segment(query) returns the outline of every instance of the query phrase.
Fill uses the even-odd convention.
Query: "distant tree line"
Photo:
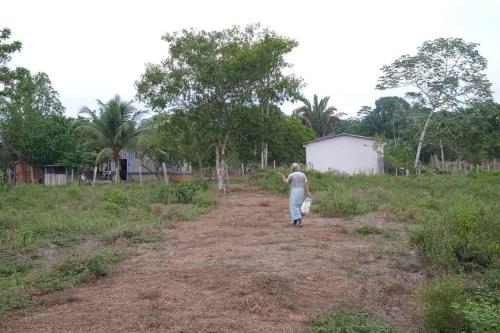
[[[219,190],[224,191],[224,171],[226,163],[237,167],[242,164],[263,167],[273,161],[280,165],[305,160],[303,143],[317,137],[343,132],[376,137],[387,142],[385,155],[389,166],[418,168],[420,163],[428,161],[433,154],[447,160],[483,161],[500,156],[500,105],[492,100],[489,80],[485,76],[486,60],[479,55],[475,44],[456,39],[439,39],[424,43],[414,56],[405,55],[383,68],[377,89],[383,90],[403,86],[412,88],[404,98],[391,96],[378,99],[373,108],[364,105],[355,117],[347,118],[328,102],[330,97],[307,99],[300,93],[304,84],[302,79],[290,73],[290,64],[284,59],[299,43],[255,24],[218,31],[186,30],[162,36],[168,44],[168,55],[158,64],[148,64],[143,74],[136,82],[137,100],[145,104],[148,112],[136,109],[131,101],[124,101],[118,96],[106,102],[98,100],[97,111],[83,105],[77,118],[66,117],[58,95],[45,73],[32,73],[26,68],[8,66],[12,56],[21,50],[22,43],[10,40],[11,31],[7,29],[0,30],[0,169],[10,168],[15,160],[24,160],[39,165],[58,163],[79,170],[86,170],[102,162],[113,161],[118,165],[119,153],[121,149],[135,149],[141,156],[174,165],[189,162],[198,169],[215,166]],[[279,107],[286,101],[297,101],[303,104],[290,115],[283,113]]]
[[[420,160],[427,163],[433,155],[448,161],[467,161],[473,163],[479,163],[491,160],[500,156],[500,104],[493,102],[484,102],[465,108],[460,108],[455,111],[440,111],[435,113],[433,121],[428,128],[426,138],[422,146]],[[386,157],[389,167],[402,167],[413,168],[420,135],[429,112],[428,108],[418,100],[408,98],[394,97],[382,97],[375,102],[375,108],[362,107],[357,116],[341,120],[336,128],[336,132],[343,132],[379,138],[387,141],[386,148]]]

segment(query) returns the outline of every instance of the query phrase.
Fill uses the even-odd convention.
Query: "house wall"
[[[125,151],[123,149],[120,153],[120,159],[127,159],[127,178],[130,180],[139,180],[139,166],[141,162],[140,158],[138,153],[132,150]],[[143,180],[153,180],[157,179],[157,176],[162,177],[163,171],[160,164],[158,164],[153,160],[146,155],[142,160],[142,169],[141,171]],[[191,173],[192,170],[190,165],[187,164],[181,167],[170,166],[168,165],[166,166],[168,174],[181,173]],[[109,171],[116,172],[115,162],[109,162]],[[104,170],[107,164],[102,164],[99,168],[100,172]],[[157,174],[157,168],[158,170],[158,176]]]
[[[373,174],[383,173],[383,157],[374,149],[375,140],[348,136],[340,136],[306,144],[306,159],[307,165],[318,171],[325,172],[347,173],[348,174],[360,173]]]
[[[127,170],[129,177],[135,175],[139,176],[139,166],[140,162],[139,155],[134,151],[120,151],[120,159],[127,159]],[[142,172],[143,176],[152,176],[152,178],[155,178],[156,168],[158,167],[153,160],[146,156],[142,160]],[[114,160],[109,163],[109,170],[115,173],[116,169]],[[107,167],[107,163],[104,163],[98,167],[101,172]]]
[[[21,161],[15,162],[15,184],[31,184],[38,183],[39,178],[40,174],[40,169],[31,165],[32,164],[27,162]]]
[[[66,174],[61,174],[45,173],[44,178],[44,184],[47,186],[53,186],[66,185],[67,183],[68,178]]]

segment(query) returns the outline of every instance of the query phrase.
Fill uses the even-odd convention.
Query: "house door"
[[[127,179],[128,170],[127,169],[127,159],[120,159],[120,179],[124,181],[128,180]]]

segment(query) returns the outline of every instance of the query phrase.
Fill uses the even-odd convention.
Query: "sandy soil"
[[[405,237],[398,225],[385,222],[382,214],[372,214],[352,219],[323,218],[313,214],[306,219],[304,228],[296,228],[287,223],[287,199],[258,189],[237,184],[231,193],[225,196],[215,210],[198,221],[177,223],[174,227],[165,228],[162,242],[129,248],[127,255],[115,268],[109,277],[36,298],[32,306],[10,314],[0,322],[0,331],[5,332],[304,332],[311,318],[337,305],[360,306],[384,319],[414,332],[418,318],[412,289],[425,279],[425,274],[414,255],[393,247],[383,236],[360,237],[349,232],[359,225],[376,225],[390,231],[393,238]]]

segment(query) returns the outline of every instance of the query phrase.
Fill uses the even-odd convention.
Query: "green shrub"
[[[497,170],[493,170],[487,173],[483,173],[486,175],[495,177],[499,177],[500,175],[500,169],[495,169]]]
[[[496,267],[497,268],[493,268],[486,270],[482,276],[481,282],[488,288],[492,289],[493,290],[500,291],[500,268]]]
[[[208,207],[213,206],[216,204],[216,198],[214,194],[209,192],[205,192],[197,191],[193,197],[193,203],[198,206],[204,207]]]
[[[56,271],[61,274],[64,279],[86,280],[107,275],[110,268],[110,264],[114,262],[117,258],[117,252],[109,249],[87,254],[72,252],[61,258],[55,267]]]
[[[66,194],[71,198],[75,200],[76,200],[80,199],[81,195],[81,190],[79,186],[75,183],[76,184],[72,184],[66,187]]]
[[[203,183],[191,181],[187,182],[188,181],[184,182],[181,182],[177,184],[176,185],[177,203],[189,204],[194,202],[194,198],[197,192],[202,191],[203,191],[202,185],[201,184]]]
[[[253,175],[250,179],[251,183],[258,185],[270,191],[280,193],[288,193],[288,187],[283,182],[281,178],[276,172],[275,170],[271,169],[267,169],[264,171],[259,171]]]
[[[317,209],[323,216],[332,217],[356,215],[367,211],[366,204],[356,195],[351,191],[346,190],[342,187],[339,186],[334,189],[330,189],[326,192],[319,194],[317,202]]]
[[[464,319],[467,325],[467,332],[475,333],[484,332],[500,332],[500,269],[494,268],[485,271],[481,276],[478,283],[472,286],[467,289],[467,299],[462,303],[453,303],[452,307],[457,315]]]
[[[484,207],[484,203],[477,199],[469,196],[460,196],[454,203],[443,209],[438,213],[434,213],[428,216],[423,216],[417,219],[417,226],[412,230],[411,241],[431,262],[439,266],[460,271],[464,270],[468,272],[489,267],[494,260],[496,248],[494,244],[498,244],[498,232],[500,232],[498,218]]]
[[[195,180],[189,181],[181,182],[177,184],[163,184],[159,188],[158,192],[157,199],[160,203],[169,204],[179,203],[186,204],[190,204],[195,203],[195,198],[198,193],[202,193],[207,191],[208,187],[207,183],[201,180]]]
[[[393,326],[382,322],[369,315],[368,313],[362,310],[342,308],[332,310],[329,316],[318,318],[312,321],[310,326],[309,333],[395,333],[402,331]]]
[[[10,276],[27,271],[28,269],[32,268],[33,264],[31,261],[26,260],[18,261],[14,258],[10,260],[0,260],[0,276]]]
[[[23,293],[13,288],[5,290],[0,290],[0,314],[9,311],[21,308],[27,303],[28,297]]]
[[[107,196],[107,201],[116,205],[123,206],[127,205],[128,197],[126,192],[122,189],[118,187],[114,187],[111,191],[108,197]]]
[[[454,307],[463,305],[466,301],[464,281],[460,278],[456,277],[446,277],[432,283],[427,284],[421,291],[420,296],[423,305],[424,325],[425,331],[430,333],[435,332],[461,332],[467,327],[465,319],[455,311]]]
[[[477,300],[467,299],[462,304],[456,303],[452,304],[452,307],[456,314],[465,320],[467,327],[467,332],[476,333],[494,333],[500,331],[500,304],[493,304],[490,300],[492,296],[486,293],[485,295]]]
[[[368,235],[383,234],[383,231],[376,227],[367,225],[364,225],[360,227],[355,229],[354,232],[355,233],[361,235]]]
[[[171,184],[163,184],[158,188],[157,198],[156,198],[158,202],[165,204],[173,203],[177,202],[177,194],[175,186]]]

